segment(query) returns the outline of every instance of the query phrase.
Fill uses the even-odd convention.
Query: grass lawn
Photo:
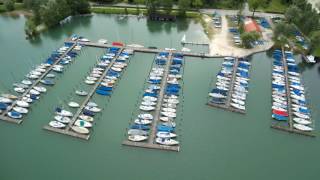
[[[126,13],[125,8],[111,7],[93,7],[92,6],[91,11],[95,13],[110,14],[124,14]],[[186,13],[186,17],[193,18],[201,17],[199,12],[191,11],[187,11]],[[137,10],[137,8],[127,8],[127,13],[130,14],[138,15],[139,14]],[[177,16],[179,12],[177,10],[173,10],[171,13],[172,15],[176,15]],[[146,15],[147,11],[148,10],[140,8],[140,12],[141,12]],[[166,12],[162,10],[158,10],[157,12],[166,14]]]
[[[261,11],[273,13],[284,13],[285,11],[288,6],[287,4],[284,4],[280,1],[282,0],[271,0],[271,1],[267,7],[258,8],[258,11]]]

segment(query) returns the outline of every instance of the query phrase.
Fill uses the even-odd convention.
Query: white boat
[[[138,135],[147,136],[148,135],[148,131],[146,131],[139,129],[129,129],[127,133],[129,134],[127,135]]]
[[[85,91],[82,90],[78,90],[74,92],[76,93],[76,94],[81,96],[85,96],[89,94]]]
[[[25,89],[23,88],[17,87],[13,89],[15,90],[14,91],[18,92],[19,93],[24,93],[25,91]]]
[[[98,104],[97,104],[93,102],[89,102],[88,101],[87,106],[94,107],[98,107]]]
[[[33,75],[39,76],[43,73],[36,71],[32,71],[28,74]]]
[[[33,101],[31,98],[27,97],[22,97],[22,99],[20,100],[27,102],[28,103],[32,103]]]
[[[211,97],[218,98],[226,98],[226,96],[218,93],[209,93],[210,98]]]
[[[293,112],[294,115],[300,118],[306,119],[310,119],[310,116],[297,112]]]
[[[13,110],[22,114],[27,114],[28,113],[28,109],[21,107],[17,106],[13,108]]]
[[[70,112],[65,110],[61,110],[60,112],[56,112],[57,115],[68,117],[72,117],[74,115]]]
[[[92,126],[93,125],[89,122],[84,120],[76,120],[74,124],[76,126],[88,128],[91,128]]]
[[[171,108],[175,108],[178,106],[175,104],[168,103],[164,103],[163,102],[162,107]]]
[[[129,135],[128,138],[128,140],[135,142],[138,142],[143,141],[148,139],[148,136],[138,135]]]
[[[311,123],[311,121],[301,118],[293,118],[293,121],[299,124],[306,125],[310,125]]]
[[[1,94],[0,99],[3,97],[4,98],[13,99],[17,99],[18,97],[14,95],[10,94]],[[0,100],[0,102],[1,102],[1,101]]]
[[[177,135],[173,133],[161,131],[158,131],[156,135],[157,137],[162,138],[173,138],[177,137]]]
[[[30,106],[29,103],[28,103],[24,101],[19,100],[21,101],[16,101],[16,104],[21,107],[26,108],[28,108]]]
[[[86,80],[91,81],[95,81],[99,80],[95,77],[88,76],[87,75]]]
[[[89,130],[87,128],[83,127],[76,126],[72,126],[71,129],[75,132],[81,134],[89,134]]]
[[[245,110],[245,106],[239,104],[233,103],[231,103],[229,104],[235,108],[242,110]]]
[[[85,110],[86,110],[96,113],[101,111],[101,109],[97,107],[87,106],[86,105]]]
[[[29,92],[29,93],[37,96],[38,95],[40,95],[40,92],[34,89],[31,89]]]
[[[241,100],[233,98],[232,99],[233,102],[243,106],[245,105],[245,102]]]
[[[93,73],[89,75],[91,76],[89,77],[97,78],[101,77],[101,74],[97,74]]]
[[[151,120],[141,119],[135,119],[134,122],[135,124],[139,124],[146,125],[150,124],[153,122]]]
[[[160,137],[156,138],[156,143],[169,146],[178,145],[179,143],[180,142],[173,139],[165,138],[158,138]]]
[[[139,109],[145,111],[151,111],[155,109],[155,107],[151,106],[145,106],[141,105],[140,107],[139,105]]]
[[[162,108],[162,111],[166,112],[170,112],[175,113],[177,111],[175,109],[171,108]]]
[[[295,128],[302,131],[311,131],[314,129],[310,127],[302,124],[298,124],[294,123],[293,126]]]
[[[167,117],[174,118],[176,117],[176,113],[170,112],[161,112],[162,115]]]
[[[89,80],[85,80],[85,83],[89,85],[95,84],[95,81]]]
[[[165,102],[173,104],[178,104],[179,102],[179,100],[175,99],[164,99],[164,103]]]
[[[143,119],[152,120],[153,119],[153,115],[151,114],[140,114],[139,113],[138,118]]]
[[[143,101],[142,100],[141,105],[146,106],[155,106],[157,103],[150,101]]]
[[[41,92],[43,93],[47,91],[48,90],[44,87],[40,86],[35,86],[33,87],[36,91]]]
[[[157,101],[157,98],[150,96],[144,96],[143,99],[145,101],[150,101],[154,102]]]
[[[84,120],[89,122],[93,122],[94,120],[94,118],[89,116],[84,115],[80,115],[79,118],[79,119]]]
[[[68,123],[72,120],[68,117],[66,117],[58,115],[59,116],[54,116],[54,118],[55,120],[60,122],[63,123]]]
[[[108,41],[105,39],[99,39],[98,42],[100,44],[107,44]]]
[[[46,72],[46,69],[44,68],[38,67],[40,68],[35,69],[35,71],[42,73]]]
[[[27,74],[29,75],[24,76],[30,79],[34,79],[32,80],[37,79],[40,77],[40,76],[32,74]]]
[[[69,107],[76,108],[80,107],[80,105],[78,103],[74,102],[69,102],[68,105]]]
[[[13,102],[14,101],[10,99],[5,97],[0,97],[0,101],[1,103],[5,103],[8,104]]]
[[[22,80],[21,83],[27,85],[31,85],[32,83],[32,81],[28,80]]]
[[[56,128],[62,128],[66,127],[66,125],[60,122],[56,121],[50,121],[49,124],[49,126]]]

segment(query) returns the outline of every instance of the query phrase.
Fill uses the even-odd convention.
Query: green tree
[[[191,2],[190,0],[179,0],[178,3],[179,10],[181,15],[185,15],[186,10],[189,8],[190,8]]]
[[[201,8],[202,6],[203,8],[203,1],[201,0],[192,0],[192,6],[196,8],[197,9]]]
[[[301,13],[301,11],[297,6],[293,5],[291,6],[286,10],[285,15],[286,18],[289,23],[295,22],[295,20],[300,19]]]
[[[146,3],[146,5],[148,13],[149,14],[155,13],[157,8],[160,6],[160,0],[147,0]]]
[[[250,7],[252,8],[253,12],[252,17],[254,17],[254,15],[257,9],[263,5],[264,5],[265,1],[264,3],[264,0],[249,0],[248,2]]]
[[[172,10],[173,4],[173,0],[164,0],[160,1],[163,2],[161,4],[164,8],[166,12],[166,13],[170,14]]]
[[[242,43],[245,48],[249,48],[253,47],[251,45],[251,43],[259,39],[260,38],[260,34],[257,32],[244,32],[246,33],[242,33],[241,36]]]
[[[135,5],[136,4],[138,15],[140,13],[140,9],[139,5],[144,4],[145,4],[145,0],[134,0]]]
[[[3,2],[4,4],[4,8],[5,6],[6,11],[13,11],[14,9],[15,0],[4,0]]]
[[[311,41],[310,46],[310,50],[313,50],[320,47],[320,42],[319,44],[320,40],[320,30],[316,31],[314,31],[311,35],[310,37]]]

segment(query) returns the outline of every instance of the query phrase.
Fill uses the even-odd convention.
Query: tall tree
[[[173,4],[173,0],[162,0],[161,3],[161,4],[164,8],[167,13],[170,14],[172,10]]]
[[[179,0],[178,3],[179,10],[181,14],[181,15],[185,15],[186,10],[189,8],[190,8],[191,2],[190,0]]]
[[[196,8],[196,9],[200,9],[199,8],[203,7],[203,3],[202,0],[192,0],[192,6]]]
[[[10,11],[14,10],[15,6],[14,8],[15,0],[4,0],[3,4],[4,2],[4,6],[6,10],[6,11]]]
[[[300,19],[301,11],[297,6],[293,5],[291,6],[286,10],[285,15],[286,18],[289,23],[295,22],[293,21],[299,19]]]
[[[248,2],[250,7],[252,8],[253,12],[252,17],[254,17],[254,15],[257,9],[265,3],[264,0],[249,0]]]

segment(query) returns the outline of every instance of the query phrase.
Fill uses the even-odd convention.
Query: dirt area
[[[272,30],[269,30],[263,29],[262,36],[265,41],[264,45],[259,45],[254,48],[250,49],[247,49],[236,47],[233,42],[231,33],[229,33],[227,20],[226,16],[222,16],[222,28],[220,29],[216,29],[212,39],[211,38],[210,45],[210,55],[215,56],[234,56],[238,57],[247,56],[253,53],[263,51],[268,49],[272,47],[273,43],[271,39],[272,35]],[[211,22],[209,20],[211,19],[206,19],[207,22]]]

